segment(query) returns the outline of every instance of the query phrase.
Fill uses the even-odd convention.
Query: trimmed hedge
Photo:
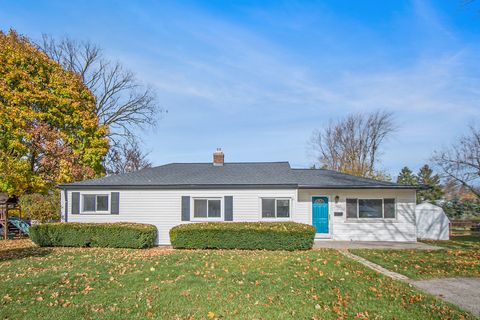
[[[56,246],[75,247],[101,247],[124,248],[145,248],[154,246],[157,235],[157,229],[154,225],[133,223],[121,223],[50,223],[34,225],[30,226],[30,236],[32,241],[36,244],[42,247]]]
[[[291,222],[211,222],[207,223],[195,223],[178,225],[170,230],[170,239],[171,243],[174,248],[192,249],[242,249],[253,250],[257,249],[274,250],[286,250],[290,251],[311,249],[314,241],[315,233],[314,227],[310,225]]]

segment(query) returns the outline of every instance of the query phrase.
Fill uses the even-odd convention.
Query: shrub
[[[20,204],[23,214],[27,216],[31,220],[37,220],[42,222],[53,221],[60,221],[60,191],[54,191],[46,195],[38,194],[39,193],[21,195],[20,200]]]
[[[145,248],[154,246],[157,235],[157,230],[155,225],[131,223],[50,223],[34,225],[30,227],[30,236],[33,242],[42,247],[49,246],[84,247],[103,247],[126,248]]]
[[[174,248],[197,249],[247,249],[286,250],[290,251],[295,250],[303,250],[310,249],[314,243],[315,230],[313,226],[309,225],[291,222],[220,222],[216,223],[213,222],[209,223],[195,223],[179,225],[170,230],[170,240]]]

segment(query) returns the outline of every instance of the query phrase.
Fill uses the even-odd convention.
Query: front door
[[[317,234],[329,234],[329,222],[328,197],[312,197],[312,224],[315,228]]]

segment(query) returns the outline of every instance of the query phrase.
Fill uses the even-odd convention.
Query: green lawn
[[[393,319],[456,319],[461,318],[472,319],[472,316],[401,283],[382,276],[345,257],[333,250],[320,250],[301,252],[229,251],[170,251],[157,248],[147,250],[39,248],[33,246],[28,240],[0,242],[0,318],[17,319],[70,319],[74,318],[103,319],[157,318],[168,319],[292,319],[382,318]]]
[[[388,269],[405,275],[413,279],[421,279],[462,276],[465,277],[480,277],[480,237],[464,236],[458,236],[449,241],[424,241],[428,243],[444,247],[444,250],[351,250],[352,253],[363,257]]]
[[[446,248],[455,249],[473,249],[480,250],[480,236],[464,235],[466,236],[452,236],[449,241],[421,241],[423,242],[439,246]]]

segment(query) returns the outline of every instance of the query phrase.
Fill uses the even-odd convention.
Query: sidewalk
[[[420,242],[412,242],[378,241],[345,241],[323,240],[315,240],[313,247],[313,249],[328,248],[337,249],[341,250],[342,249],[411,249],[434,250],[443,249],[443,248],[435,246]]]

